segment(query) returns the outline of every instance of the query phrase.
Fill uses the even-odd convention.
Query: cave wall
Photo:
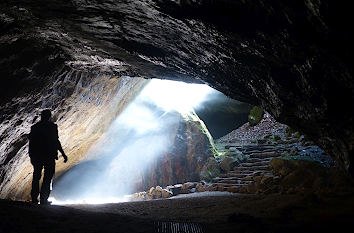
[[[47,93],[64,67],[91,74],[99,72],[107,75],[173,79],[191,82],[205,82],[232,98],[262,106],[278,120],[306,134],[333,156],[345,168],[349,169],[354,156],[353,111],[352,105],[354,93],[353,82],[353,35],[350,25],[353,17],[348,6],[333,0],[270,1],[256,0],[248,1],[214,0],[182,1],[162,0],[120,1],[78,0],[40,0],[33,2],[22,0],[5,0],[0,3],[0,61],[1,125],[11,122],[28,126],[30,121],[22,122],[17,113],[22,111],[29,115],[34,115],[34,106],[42,107],[40,100]],[[11,148],[8,143],[22,145],[24,141],[23,133],[2,127],[1,147]],[[2,168],[1,176],[4,181],[5,162],[14,161],[14,152],[1,154]],[[4,141],[10,134],[14,141]]]
[[[53,77],[52,82],[45,87],[42,92],[37,95],[26,94],[12,99],[10,102],[17,105],[16,114],[11,114],[8,116],[9,120],[4,120],[0,126],[2,137],[0,151],[0,198],[8,198],[24,200],[29,199],[31,181],[33,168],[28,157],[28,136],[31,125],[40,120],[40,111],[45,108],[52,108],[53,120],[58,124],[59,136],[64,150],[69,157],[69,161],[64,164],[61,158],[57,161],[56,172],[57,177],[81,161],[94,143],[107,129],[112,121],[124,108],[134,96],[145,84],[146,80],[126,77],[118,78],[98,74],[94,75],[83,72],[79,72],[68,69],[64,69]]]

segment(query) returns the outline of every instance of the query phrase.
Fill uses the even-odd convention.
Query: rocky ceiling
[[[346,5],[333,0],[304,0],[292,1],[270,0],[109,0],[2,0],[0,4],[0,74],[1,112],[0,121],[8,120],[22,105],[13,105],[13,99],[29,94],[39,93],[55,80],[56,73],[63,69],[81,70],[90,73],[103,73],[107,75],[172,79],[190,82],[205,82],[235,99],[262,106],[281,122],[287,124],[309,136],[336,158],[347,170],[353,157],[354,138],[353,105],[353,58],[352,10]]]

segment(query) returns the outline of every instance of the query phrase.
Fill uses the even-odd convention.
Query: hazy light
[[[199,84],[190,84],[182,82],[154,79],[145,87],[141,94],[141,96],[149,99],[153,102],[167,111],[174,110],[178,111],[181,113],[186,113],[190,111],[195,107],[199,105],[213,89],[207,85]]]
[[[209,93],[215,90],[205,85],[195,84],[188,84],[174,81],[158,80],[151,80],[146,86],[112,123],[108,129],[86,155],[86,160],[70,170],[55,183],[52,199],[54,204],[89,204],[112,203],[127,201],[127,195],[133,193],[139,180],[144,172],[151,167],[158,157],[166,153],[173,144],[176,130],[183,119],[184,114],[188,114],[195,107],[206,98]]]
[[[63,201],[57,200],[53,197],[50,197],[48,200],[52,202],[53,205],[63,205],[82,204],[96,204],[115,203],[128,202],[130,199],[130,195],[126,195],[122,198],[118,198],[114,197],[110,198],[91,198],[80,200],[67,200]]]

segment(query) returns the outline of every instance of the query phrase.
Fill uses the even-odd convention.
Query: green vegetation
[[[205,134],[208,139],[210,143],[210,148],[209,148],[211,152],[215,158],[219,156],[219,152],[218,151],[215,147],[214,141],[209,131],[203,121],[199,118],[197,114],[194,111],[189,114],[183,115],[185,121],[191,121],[195,122],[195,124],[202,133]]]
[[[281,137],[277,134],[273,134],[275,135],[271,135],[269,138],[273,141],[280,141],[281,139]]]
[[[288,126],[286,128],[286,133],[285,134],[288,139],[290,137],[295,133],[297,132],[295,130]]]
[[[298,132],[296,132],[293,136],[296,138],[300,138],[301,134]]]
[[[250,126],[254,126],[256,125],[262,120],[264,112],[263,109],[257,106],[256,106],[252,108],[249,115],[248,116],[248,120],[250,124]]]
[[[218,176],[221,172],[219,165],[215,158],[211,157],[210,157],[204,166],[201,172],[200,177],[201,179],[206,181],[210,181],[214,178]]]

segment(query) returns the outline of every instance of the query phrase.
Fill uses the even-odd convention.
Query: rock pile
[[[161,198],[168,198],[172,196],[173,194],[172,192],[166,189],[164,189],[160,186],[155,186],[157,187],[153,187],[147,192],[139,192],[134,194],[129,198],[132,200],[149,200]]]

